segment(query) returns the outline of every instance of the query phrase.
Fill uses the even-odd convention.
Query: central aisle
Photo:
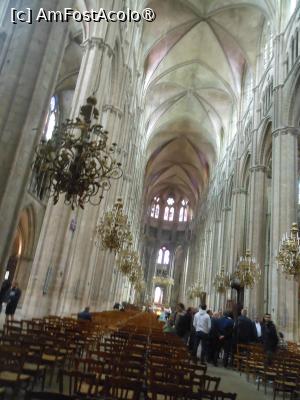
[[[237,393],[237,399],[244,400],[260,400],[273,399],[273,394],[271,385],[268,386],[266,396],[264,393],[264,388],[262,384],[259,391],[257,389],[257,384],[253,381],[252,377],[249,382],[247,382],[245,374],[240,375],[239,372],[226,368],[220,367],[215,367],[209,364],[208,365],[207,374],[211,376],[221,377],[220,390],[227,392],[233,392]]]

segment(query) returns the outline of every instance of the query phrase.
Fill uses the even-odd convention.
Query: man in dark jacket
[[[2,304],[3,302],[7,302],[9,297],[9,293],[11,286],[11,282],[7,279],[5,279],[2,284],[0,290],[0,314],[2,311]]]
[[[220,335],[219,338],[221,347],[223,347],[224,353],[223,364],[224,362],[224,367],[227,367],[228,365],[229,360],[229,356],[232,355],[232,340],[234,324],[232,313],[227,311],[228,312],[224,312],[224,315],[217,322],[217,327],[219,331]]]
[[[187,344],[190,335],[192,323],[193,316],[191,308],[188,308],[185,313],[181,312],[177,319],[175,326],[176,332],[177,335],[182,338],[185,344]]]
[[[238,317],[236,327],[237,333],[236,331],[237,339],[237,343],[240,344],[249,344],[249,343],[254,341],[253,329],[253,325],[251,320],[247,317],[247,310],[242,308],[241,312],[241,316]]]
[[[91,321],[92,319],[92,318],[89,307],[85,307],[85,308],[82,312],[78,313],[78,320]]]
[[[19,287],[17,282],[14,282],[12,285],[11,289],[10,289],[7,303],[5,312],[6,316],[6,321],[14,319],[14,315],[20,298],[22,293]]]
[[[218,324],[218,323],[220,316],[219,312],[214,312],[211,319],[211,329],[209,335],[209,344],[210,342],[209,349],[209,359],[216,367],[218,364],[218,358],[220,350],[220,342],[219,337],[221,336],[219,331]]]
[[[264,317],[264,319],[262,327],[262,337],[263,345],[266,356],[266,361],[267,365],[271,365],[272,364],[273,356],[277,349],[279,339],[278,338],[277,331],[275,326],[271,319],[271,315],[267,312]]]

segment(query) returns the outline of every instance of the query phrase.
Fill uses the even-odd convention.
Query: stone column
[[[288,340],[298,340],[298,283],[293,279],[287,279],[278,269],[278,265],[276,258],[278,252],[280,240],[285,232],[289,232],[292,223],[296,222],[297,214],[297,155],[297,138],[298,130],[290,127],[280,128],[273,131],[272,162],[272,194],[271,233],[270,282],[270,309],[279,329],[284,331]]]
[[[44,315],[50,312],[62,314],[72,312],[77,312],[82,305],[85,288],[90,285],[93,269],[89,266],[95,263],[95,257],[99,254],[94,245],[93,234],[94,225],[90,225],[89,220],[96,224],[99,207],[86,206],[84,211],[78,209],[74,211],[64,205],[62,197],[57,205],[53,206],[52,200],[49,201],[33,266],[33,270],[28,287],[28,295],[24,305],[24,315]],[[107,75],[109,71],[110,60],[109,49],[100,38],[87,39],[84,45],[84,53],[74,95],[71,117],[78,116],[80,106],[84,104],[87,98],[96,90],[95,96],[99,99],[105,89],[108,80]],[[69,227],[72,219],[76,220],[76,230],[74,234],[70,232]],[[48,280],[48,286],[47,291],[43,290],[46,280]],[[99,70],[100,62],[107,67]],[[99,75],[94,73],[95,68],[99,71]],[[97,106],[101,109],[101,99]]]
[[[232,231],[231,235],[230,240],[232,244],[229,264],[232,273],[236,268],[236,264],[239,256],[241,256],[243,252],[243,244],[242,237],[243,239],[244,220],[245,206],[247,191],[243,188],[234,188],[233,191],[233,216]]]
[[[267,195],[265,186],[266,172],[266,167],[262,165],[255,165],[250,168],[251,178],[251,195],[250,210],[249,233],[249,248],[253,257],[255,257],[261,270],[261,278],[255,285],[253,289],[249,289],[250,294],[248,307],[249,311],[249,315],[255,316],[254,314],[262,315],[264,311],[264,282],[267,277],[264,265],[265,264],[266,236],[266,227],[267,201],[266,197]]]
[[[50,23],[42,21],[34,24],[17,23],[12,31],[9,44],[4,56],[0,79],[0,156],[2,163],[0,174],[0,222],[1,228],[0,259],[2,270],[0,275],[4,274],[7,261],[21,211],[23,199],[31,169],[31,165],[35,146],[39,140],[44,119],[54,87],[64,52],[68,29],[68,23]],[[47,10],[58,10],[64,7],[70,6],[72,2],[68,0],[66,2],[55,0],[50,4],[45,0],[25,0],[20,3],[21,8],[31,7],[34,16],[41,7]]]

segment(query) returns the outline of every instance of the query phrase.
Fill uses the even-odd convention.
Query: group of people
[[[2,307],[3,303],[6,303],[5,313],[6,315],[6,320],[13,320],[16,309],[21,296],[21,290],[19,287],[17,282],[13,282],[11,285],[11,282],[7,279],[5,279],[2,284],[0,290],[0,314],[2,311]]]
[[[261,321],[257,316],[253,322],[247,315],[247,310],[242,308],[240,316],[234,319],[232,312],[228,311],[222,312],[213,312],[207,309],[207,305],[201,305],[198,310],[191,308],[186,309],[182,303],[179,303],[176,308],[176,312],[172,314],[167,322],[167,330],[172,331],[182,338],[187,345],[192,355],[196,358],[199,346],[201,343],[201,349],[200,356],[201,362],[210,362],[217,366],[221,352],[223,355],[223,365],[226,367],[233,362],[235,352],[238,344],[262,343],[266,356],[266,362],[270,364],[275,353],[279,345],[284,346],[284,342],[282,333],[278,333],[274,324],[271,319],[271,315],[266,313]]]

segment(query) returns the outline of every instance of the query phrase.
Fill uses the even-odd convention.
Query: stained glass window
[[[181,207],[179,213],[179,220],[180,222],[184,222],[187,221],[188,211],[188,202],[186,200],[182,200],[181,203]]]
[[[157,259],[157,263],[160,264],[168,265],[170,260],[170,251],[164,246],[159,250]]]
[[[151,207],[151,209],[150,216],[156,219],[158,219],[159,215],[160,208],[159,201],[160,200],[159,197],[154,197]]]
[[[175,204],[174,198],[170,197],[167,200],[167,206],[165,207],[164,214],[164,220],[169,221],[173,221],[174,219],[174,202]]]
[[[45,124],[44,129],[44,136],[46,140],[50,140],[52,136],[54,131],[55,126],[57,123],[57,116],[58,112],[57,101],[57,96],[52,96]]]

